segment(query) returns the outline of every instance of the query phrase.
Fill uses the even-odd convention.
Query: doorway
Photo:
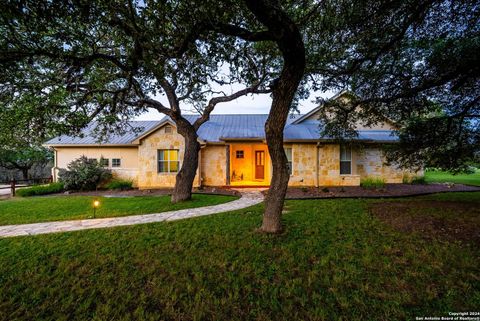
[[[263,151],[255,151],[255,179],[262,180],[265,178],[265,152]]]

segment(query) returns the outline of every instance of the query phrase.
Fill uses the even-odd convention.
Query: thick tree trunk
[[[175,186],[171,198],[171,202],[174,203],[190,200],[192,195],[192,189],[198,166],[200,146],[198,142],[196,132],[190,124],[186,125],[186,124],[177,123],[178,131],[185,139],[185,150],[181,168],[179,172],[177,173]]]
[[[305,64],[305,50],[301,34],[295,24],[275,1],[265,0],[245,0],[246,4],[259,21],[267,27],[269,31],[273,34],[278,47],[282,54],[284,61],[283,69],[279,78],[273,89],[273,99],[268,119],[265,125],[266,138],[273,168],[271,184],[265,202],[265,210],[261,230],[268,233],[278,233],[282,231],[281,216],[289,178],[287,167],[287,161],[283,146],[283,132],[290,109],[295,93],[304,74]]]

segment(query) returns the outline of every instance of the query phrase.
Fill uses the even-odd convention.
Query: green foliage
[[[53,159],[53,153],[47,149],[42,147],[27,145],[18,145],[12,146],[4,145],[0,147],[0,167],[3,167],[7,169],[14,169],[22,171],[24,175],[24,179],[27,179],[26,175],[28,170],[35,164],[44,164]]]
[[[360,186],[364,188],[371,189],[380,189],[385,187],[385,181],[383,178],[379,177],[366,177],[361,179]]]
[[[114,179],[110,181],[104,186],[106,189],[113,190],[129,190],[133,188],[133,182],[132,180]]]
[[[284,204],[289,213],[282,215],[287,230],[282,235],[266,235],[255,231],[262,219],[262,205],[236,211],[180,221],[45,235],[0,239],[0,298],[4,320],[39,320],[54,315],[54,319],[74,320],[230,320],[415,320],[415,317],[436,315],[440,311],[478,311],[480,266],[478,262],[479,247],[432,239],[424,239],[420,233],[399,232],[368,214],[367,206],[371,200],[327,200],[288,201]],[[448,201],[453,197],[479,210],[479,192],[432,195],[428,197],[428,202]],[[425,206],[412,207],[412,214],[421,219],[425,213]],[[464,219],[479,219],[463,212]],[[451,209],[451,217],[459,216]]]
[[[86,219],[92,216],[92,201],[96,199],[100,200],[100,205],[96,212],[96,217],[101,218],[154,213],[206,206],[215,205],[235,200],[237,197],[233,196],[215,195],[193,194],[191,201],[187,201],[174,204],[170,203],[170,196],[166,195],[162,196],[118,197],[73,196],[69,195],[43,197],[37,198],[14,198],[0,201],[0,225],[21,224],[65,220]]]
[[[95,159],[89,159],[83,156],[68,164],[67,170],[63,169],[59,170],[59,181],[63,183],[66,190],[79,190],[83,191],[90,190],[95,190],[101,184],[111,179],[112,175],[110,170],[103,167],[102,164]]]
[[[426,180],[425,176],[414,176],[411,180],[411,184],[422,185],[426,184]]]
[[[64,187],[63,183],[58,182],[56,183],[51,183],[47,185],[39,185],[25,188],[21,188],[15,191],[17,196],[25,197],[50,194],[59,193],[63,191]]]

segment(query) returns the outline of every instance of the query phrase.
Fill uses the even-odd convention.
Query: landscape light
[[[93,208],[94,212],[93,214],[93,218],[95,218],[96,213],[96,209],[99,207],[100,203],[100,201],[98,200],[94,200],[93,203]]]

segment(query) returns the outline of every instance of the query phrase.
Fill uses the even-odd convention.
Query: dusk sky
[[[266,94],[261,95],[254,95],[244,96],[227,103],[218,104],[215,108],[212,114],[265,114],[269,112],[271,101],[270,95]],[[335,92],[328,92],[324,93],[316,93],[311,95],[308,99],[301,101],[299,108],[302,114],[307,112],[316,107],[316,105],[313,101],[317,97],[322,97],[327,98],[333,96]],[[138,117],[137,120],[158,120],[164,117],[164,115],[150,108],[150,111]],[[167,106],[168,106],[166,98],[161,96],[155,97]],[[183,108],[184,114],[190,114],[195,113],[187,108]]]

